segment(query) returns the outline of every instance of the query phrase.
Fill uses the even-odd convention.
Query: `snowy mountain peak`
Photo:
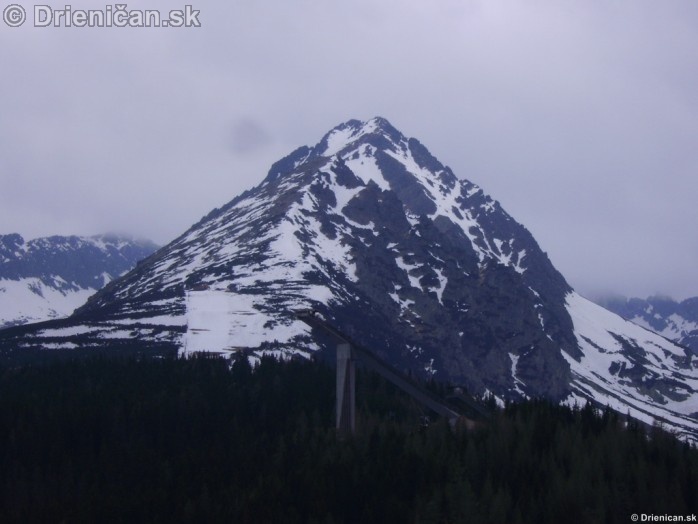
[[[367,121],[351,120],[337,126],[327,133],[314,149],[315,154],[327,157],[340,154],[348,148],[360,141],[367,143],[373,142],[374,147],[381,149],[397,147],[407,139],[384,118],[380,117],[375,117]]]
[[[475,394],[493,393],[501,400],[543,396],[563,402],[592,400],[648,420],[663,419],[683,433],[698,433],[698,360],[678,346],[592,305],[574,293],[529,232],[475,184],[457,177],[414,138],[407,138],[381,117],[364,122],[353,119],[330,130],[315,147],[303,146],[274,164],[261,184],[212,212],[135,269],[98,292],[66,322],[6,336],[6,347],[111,347],[137,343],[153,349],[174,348],[185,353],[202,351],[232,353],[245,349],[258,356],[264,354],[308,356],[332,345],[295,318],[293,311],[310,306],[358,342],[405,371],[462,385]]]

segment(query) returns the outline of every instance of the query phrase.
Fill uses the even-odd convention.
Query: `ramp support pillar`
[[[355,361],[351,345],[347,343],[340,343],[337,347],[336,403],[337,413],[336,427],[340,435],[350,435],[355,433]]]

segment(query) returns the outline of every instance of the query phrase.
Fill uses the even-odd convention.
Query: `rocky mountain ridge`
[[[698,297],[689,298],[679,302],[669,297],[659,296],[651,296],[646,299],[615,296],[599,298],[596,302],[600,305],[637,324],[653,331],[667,338],[692,349],[694,353],[698,354]]]
[[[90,237],[70,236],[55,236],[38,238],[27,241],[19,234],[0,235],[0,328],[68,316],[93,293],[135,266],[137,262],[155,252],[156,244],[115,235],[99,235]]]

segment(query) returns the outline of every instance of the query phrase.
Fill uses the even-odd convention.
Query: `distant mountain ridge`
[[[651,296],[646,299],[615,296],[611,297],[599,298],[596,302],[600,305],[620,315],[624,318],[692,349],[694,353],[698,354],[698,297],[694,297],[678,302],[669,297],[659,296]]]
[[[27,241],[19,234],[0,235],[0,328],[67,316],[84,303],[90,295],[108,283],[134,267],[136,263],[154,252],[157,247],[154,243],[115,235],[100,235],[88,237],[72,236],[50,236]]]
[[[687,350],[583,298],[572,289],[528,231],[475,183],[458,178],[417,140],[405,136],[382,117],[367,121],[351,120],[333,128],[314,146],[302,146],[273,165],[263,182],[211,213],[127,274],[102,288],[68,319],[0,333],[0,346],[8,353],[34,348],[116,348],[137,345],[141,348],[177,350],[184,354],[206,351],[230,354],[246,348],[252,355],[305,356],[332,348],[334,343],[296,319],[293,311],[310,307],[349,336],[404,372],[465,386],[473,394],[492,394],[501,401],[543,396],[565,404],[592,401],[651,423],[658,421],[682,435],[698,439],[698,358]]]

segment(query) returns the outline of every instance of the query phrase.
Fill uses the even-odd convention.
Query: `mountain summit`
[[[529,233],[476,185],[458,178],[416,139],[406,137],[382,117],[363,122],[353,119],[330,130],[315,147],[302,147],[274,164],[261,184],[214,211],[126,275],[103,288],[67,321],[5,335],[6,347],[58,346],[111,347],[134,342],[151,347],[175,347],[185,353],[201,351],[234,352],[247,347],[259,354],[310,356],[328,343],[293,316],[295,310],[311,307],[353,338],[402,370],[464,386],[475,394],[493,393],[499,400],[543,396],[567,403],[591,400],[648,421],[659,420],[679,432],[690,435],[698,430],[698,358],[670,341],[626,321],[576,294]]]

